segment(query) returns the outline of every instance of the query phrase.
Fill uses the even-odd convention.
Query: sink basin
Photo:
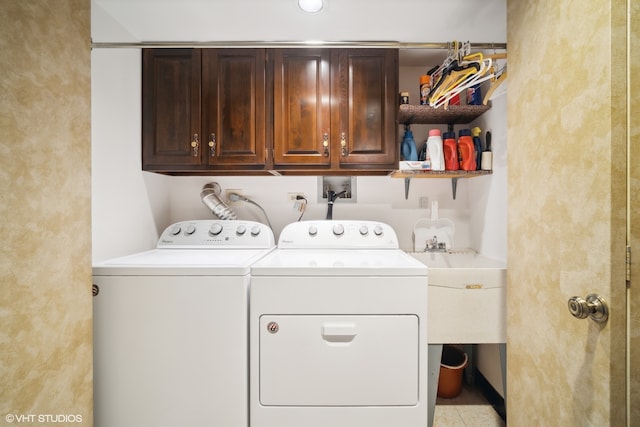
[[[414,257],[424,263],[431,268],[505,268],[506,266],[504,262],[492,259],[470,251],[463,252],[415,252],[409,253]]]
[[[504,287],[506,283],[506,263],[483,256],[473,252],[450,253],[428,252],[413,252],[409,254],[429,267],[429,285],[438,285],[453,286],[463,288],[483,288]]]
[[[428,342],[432,344],[457,343],[506,343],[506,263],[468,251],[459,253],[417,252],[408,253],[428,267]]]

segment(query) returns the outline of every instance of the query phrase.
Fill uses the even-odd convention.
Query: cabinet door
[[[201,164],[201,155],[202,151],[200,129],[200,86],[201,54],[199,49],[143,49],[142,78],[143,83],[142,98],[142,170],[178,170]]]
[[[274,63],[274,168],[285,165],[307,168],[329,168],[331,159],[330,152],[330,68],[329,64],[330,50],[324,49],[278,49],[273,51]]]
[[[332,113],[333,133],[332,140],[339,143],[339,163],[341,169],[357,168],[392,169],[397,167],[398,154],[397,133],[398,57],[398,49],[340,49],[332,52],[332,76],[333,86],[332,99],[336,108]]]
[[[203,129],[205,133],[204,149],[205,163],[209,165],[208,169],[263,169],[265,165],[265,123],[266,119],[265,98],[265,49],[204,49],[203,54],[202,83],[203,103]]]

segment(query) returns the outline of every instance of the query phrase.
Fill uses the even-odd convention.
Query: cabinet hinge
[[[630,285],[631,279],[631,246],[627,245],[629,246],[626,246],[626,262],[625,260],[626,268],[626,275],[627,287],[631,286]]]

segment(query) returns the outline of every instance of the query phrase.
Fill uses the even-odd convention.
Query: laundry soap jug
[[[482,143],[480,137],[482,131],[480,127],[474,127],[471,131],[473,136],[474,148],[475,152],[476,164],[476,170],[481,170],[482,153],[483,149],[482,148]]]
[[[474,143],[472,138],[470,129],[463,129],[459,131],[458,146],[458,157],[460,169],[466,171],[476,171],[476,163],[475,150]]]
[[[427,157],[430,158],[431,164],[431,170],[437,171],[441,171],[445,170],[445,163],[443,151],[443,141],[441,135],[441,131],[438,129],[431,129],[428,134],[427,145]]]
[[[458,152],[457,143],[455,137],[455,132],[445,132],[443,135],[443,148],[445,163],[445,170],[459,170]]]
[[[404,159],[408,161],[418,161],[418,156],[417,151],[412,131],[411,131],[409,126],[405,126],[405,131],[403,139],[401,146],[401,153]]]

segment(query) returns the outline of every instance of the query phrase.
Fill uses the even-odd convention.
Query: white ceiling
[[[474,42],[506,42],[506,0],[328,0],[324,10],[316,14],[306,14],[298,9],[296,0],[92,0],[92,36],[94,42],[185,41],[196,42],[227,41],[304,41],[308,40],[351,41],[444,42],[454,40],[468,40]]]

